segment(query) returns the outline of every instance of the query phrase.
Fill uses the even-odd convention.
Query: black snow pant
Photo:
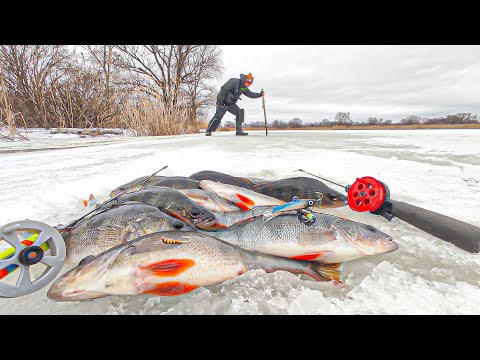
[[[242,125],[238,123],[244,123],[244,109],[240,109],[237,104],[221,106],[217,104],[215,113],[213,117],[210,121],[207,127],[206,132],[212,132],[216,131],[223,117],[227,111],[236,116],[237,127]]]

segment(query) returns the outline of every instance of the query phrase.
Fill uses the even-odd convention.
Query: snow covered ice
[[[357,177],[372,176],[388,185],[393,199],[410,203],[480,227],[480,130],[459,130],[270,131],[267,137],[264,131],[251,131],[248,137],[234,136],[234,132],[215,132],[210,138],[202,134],[141,138],[117,136],[82,138],[76,135],[56,134],[38,130],[30,134],[31,141],[0,142],[0,225],[23,219],[38,220],[53,226],[68,223],[87,212],[81,201],[93,193],[99,202],[107,200],[111,190],[138,177],[148,175],[168,165],[159,175],[188,176],[201,170],[215,170],[233,175],[272,180],[297,176],[310,176],[296,170],[301,169],[344,185],[352,184]],[[325,212],[369,224],[392,236],[399,246],[396,252],[356,260],[343,265],[346,288],[339,288],[329,283],[318,283],[307,277],[281,271],[268,274],[261,270],[252,271],[232,280],[177,297],[134,296],[126,297],[113,296],[92,301],[57,303],[45,297],[49,286],[27,296],[12,299],[0,298],[0,314],[332,314],[480,314],[480,255],[469,253],[397,219],[391,221],[366,213],[354,212],[347,207],[325,210]]]

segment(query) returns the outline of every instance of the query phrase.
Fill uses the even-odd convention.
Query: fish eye
[[[376,232],[376,230],[373,226],[368,225],[367,224],[366,229],[371,232]]]
[[[328,197],[333,201],[337,200],[338,197],[334,194],[330,193],[329,195],[328,193]]]
[[[314,203],[312,200],[309,200],[308,203],[311,207]]]
[[[190,215],[195,218],[196,216],[197,218],[200,214],[200,210],[196,208],[192,208],[190,211]]]
[[[294,196],[292,200],[295,201],[299,201],[299,198],[296,196]]]
[[[174,228],[179,229],[183,228],[184,224],[182,221],[178,220],[174,220],[172,225],[173,225]]]

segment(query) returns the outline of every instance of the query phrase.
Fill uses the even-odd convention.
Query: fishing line
[[[295,171],[299,171],[304,172],[310,175],[321,179],[334,184],[341,187],[345,189],[347,187],[345,186],[332,181],[318,176],[310,173],[304,170],[300,169],[299,169]]]

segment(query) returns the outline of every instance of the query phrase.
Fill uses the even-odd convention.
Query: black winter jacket
[[[236,103],[242,94],[250,98],[258,98],[262,96],[261,93],[256,93],[251,91],[246,87],[245,82],[245,74],[240,74],[240,78],[231,78],[221,87],[220,91],[217,96],[217,105],[232,105]]]

